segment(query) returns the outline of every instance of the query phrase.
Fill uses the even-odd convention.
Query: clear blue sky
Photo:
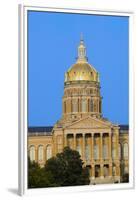
[[[93,65],[100,74],[101,90],[101,94],[103,97],[102,105],[103,111],[103,116],[115,123],[124,124],[128,124],[128,60],[129,62],[128,53],[128,17],[103,16],[93,15],[70,14],[29,11],[28,14],[28,126],[45,126],[54,125],[55,122],[60,119],[62,112],[62,99],[64,88],[64,74],[73,63],[75,63],[77,54],[77,47],[79,43],[81,33],[83,33],[84,39],[86,46],[89,63]]]

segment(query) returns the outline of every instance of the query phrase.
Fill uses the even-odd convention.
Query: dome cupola
[[[69,69],[65,74],[65,84],[66,82],[87,81],[92,81],[99,82],[99,75],[98,73],[93,66],[88,63],[88,60],[86,54],[86,49],[83,38],[81,35],[80,43],[78,47],[78,55],[76,63],[72,65]]]
[[[78,47],[78,56],[75,64],[72,65],[65,75],[64,90],[64,94],[62,98],[63,114],[63,120],[69,121],[72,120],[78,120],[84,117],[89,116],[101,117],[102,113],[102,98],[100,94],[100,88],[99,75],[95,68],[91,65],[88,62],[87,56],[86,53],[86,48],[83,39],[81,35],[80,43]]]

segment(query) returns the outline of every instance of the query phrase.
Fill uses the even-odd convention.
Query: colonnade
[[[101,113],[101,100],[99,96],[97,97],[93,97],[93,99],[84,97],[72,97],[64,98],[63,103],[63,114],[78,113],[84,113],[82,112],[91,113],[89,112],[94,113]]]
[[[112,177],[114,174],[114,176],[118,176],[120,175],[118,159],[118,144],[119,143],[115,142],[116,147],[116,154],[114,160],[116,162],[116,166],[115,163],[113,166],[112,149],[112,136],[110,132],[109,133],[105,133],[101,132],[99,133],[69,133],[64,135],[64,147],[66,146],[70,146],[72,149],[77,150],[77,139],[81,138],[80,139],[81,157],[81,158],[83,161],[85,166],[86,166],[89,168],[90,174],[93,179],[96,177],[104,178],[105,176]],[[86,159],[86,143],[89,143],[90,151],[89,159]],[[106,153],[106,157],[104,157],[104,147],[103,149],[104,143],[104,139],[106,136],[106,148],[107,146]],[[98,148],[94,148],[96,147],[96,144]],[[69,140],[71,140],[70,144],[69,141]],[[96,153],[98,154],[96,157]],[[97,141],[97,145],[96,143]]]

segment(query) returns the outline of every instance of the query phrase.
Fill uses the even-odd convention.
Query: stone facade
[[[123,175],[129,173],[129,149],[128,126],[113,124],[102,116],[102,98],[100,94],[100,86],[99,75],[95,68],[88,63],[86,55],[86,48],[83,39],[81,39],[78,49],[78,58],[76,62],[65,74],[64,93],[62,100],[63,110],[61,119],[52,127],[28,127],[28,152],[30,159],[40,163],[41,167],[45,164],[46,160],[60,152],[62,152],[64,147],[67,146],[78,151],[80,154],[85,166],[88,167],[91,179],[91,184],[121,182]]]

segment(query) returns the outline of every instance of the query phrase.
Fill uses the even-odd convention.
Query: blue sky
[[[77,52],[77,47],[79,43],[81,33],[83,33],[85,43],[87,50],[87,55],[89,63],[93,65],[100,75],[101,91],[101,95],[103,96],[102,107],[104,117],[115,123],[124,124],[128,124],[128,68],[129,68],[128,64],[129,60],[128,55],[128,30],[129,26],[128,21],[128,17],[124,17],[92,15],[72,14],[56,13],[29,11],[28,14],[28,126],[45,126],[54,125],[55,122],[60,119],[62,112],[62,99],[64,88],[64,74],[72,64],[76,62]]]

